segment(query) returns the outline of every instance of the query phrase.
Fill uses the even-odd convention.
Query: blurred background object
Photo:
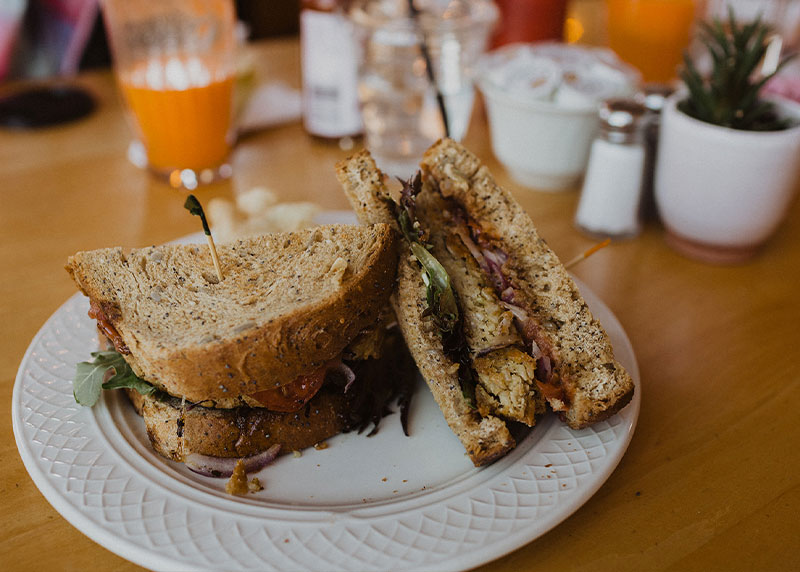
[[[609,45],[623,60],[637,68],[641,72],[645,82],[667,83],[677,78],[677,69],[682,59],[683,52],[689,47],[694,22],[699,13],[699,2],[695,0],[607,0],[608,18],[608,37]]]
[[[564,39],[568,0],[495,0],[500,16],[491,41],[492,48],[515,42],[554,41],[560,41]]]
[[[19,78],[71,78],[76,75],[98,13],[98,0],[31,0],[27,2],[9,0],[0,5],[0,80]],[[0,100],[0,125],[16,129],[40,128],[70,122],[84,117],[93,111],[96,105],[93,96],[80,87],[62,81],[56,84],[28,86],[5,95]]]
[[[680,75],[686,87],[667,99],[662,112],[655,181],[655,195],[661,219],[667,231],[667,240],[678,252],[711,263],[741,263],[754,256],[778,228],[788,211],[800,179],[800,104],[764,96],[763,85],[788,57],[776,58],[771,66],[770,49],[781,44],[766,21],[740,20],[732,10],[728,16],[704,22],[698,28],[701,48],[693,58],[688,58]],[[712,62],[709,70],[701,70],[696,63],[701,57]]]
[[[160,0],[156,2],[131,2],[127,0],[103,0],[103,13],[114,58],[114,71],[128,109],[132,127],[145,148],[149,170],[169,181],[172,186],[193,189],[200,183],[208,183],[231,174],[227,161],[235,138],[233,119],[233,93],[236,71],[235,48],[236,44],[234,7],[231,0]]]
[[[77,73],[83,52],[92,30],[98,11],[98,0],[30,0],[18,39],[18,44],[15,50],[14,71],[17,75],[28,77],[69,76]]]
[[[796,0],[708,0],[705,16],[707,19],[718,18],[727,19],[729,8],[733,9],[737,20],[741,22],[751,21],[759,17],[770,25],[778,33],[782,36],[787,46],[797,47],[800,40],[800,1]]]
[[[634,98],[612,98],[601,103],[599,111],[600,129],[592,145],[587,169],[575,218],[575,225],[586,234],[597,237],[629,238],[637,235],[641,230],[640,211],[646,158],[646,151],[644,138],[648,111],[644,104]]]
[[[515,181],[526,187],[541,190],[561,190],[576,188],[586,167],[592,141],[599,126],[597,108],[603,100],[613,97],[630,96],[638,89],[639,75],[634,68],[622,62],[607,48],[574,45],[555,42],[541,42],[528,44],[513,44],[491,51],[482,58],[478,67],[478,85],[484,97],[488,118],[493,152]]]
[[[101,17],[99,0],[1,0],[0,5],[0,81],[24,78],[38,78],[70,75],[79,70],[110,66],[111,60],[109,47]],[[237,18],[248,26],[250,40],[297,34],[299,29],[300,0],[282,0],[278,2],[265,2],[261,0],[235,0]],[[144,0],[130,0],[140,3]]]
[[[362,132],[362,122],[359,107],[357,88],[358,54],[352,26],[347,17],[344,0],[303,0],[300,16],[301,59],[303,90],[303,121],[306,131],[312,135],[331,140],[356,137]]]
[[[30,0],[26,2],[11,1],[3,4],[24,9],[15,34],[12,34],[8,47],[3,51],[9,59],[7,64],[9,72],[7,77],[31,77],[36,78],[56,76],[71,76],[79,72],[81,60],[98,16],[98,0]]]
[[[800,0],[708,0],[706,15],[708,19],[716,17],[727,18],[729,8],[733,9],[737,20],[741,22],[747,22],[759,17],[771,26],[774,31],[781,36],[784,53],[795,53],[800,51]],[[796,58],[785,66],[776,77],[772,78],[765,87],[765,93],[781,96],[800,102],[800,58]]]
[[[251,0],[236,0],[235,5],[238,18],[249,26],[251,39],[258,39],[281,36],[294,35],[299,34],[299,16],[301,8],[301,0],[281,0],[277,1]]]
[[[12,59],[27,3],[27,0],[8,0],[0,3],[0,82],[2,82],[8,74],[12,63]]]
[[[407,0],[354,1],[350,10],[362,56],[359,67],[358,90],[364,124],[366,143],[380,167],[390,175],[408,179],[415,172],[424,151],[439,138],[448,135],[458,141],[466,134],[474,103],[473,68],[479,57],[487,48],[492,29],[497,19],[497,7],[489,0],[430,0],[413,4]]]

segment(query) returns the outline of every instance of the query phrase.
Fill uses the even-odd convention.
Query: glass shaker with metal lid
[[[593,143],[575,220],[577,227],[593,236],[621,238],[635,236],[641,230],[640,211],[646,154],[644,143],[644,120],[647,110],[643,104],[633,98],[615,98],[604,101],[599,108],[600,131]]]

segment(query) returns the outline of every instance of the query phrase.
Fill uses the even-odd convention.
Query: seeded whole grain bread
[[[502,269],[514,286],[520,305],[530,310],[535,320],[545,326],[542,331],[556,356],[555,367],[570,403],[563,415],[570,428],[580,429],[613,415],[631,400],[634,390],[632,379],[615,358],[609,338],[600,324],[593,316],[574,282],[558,258],[539,235],[531,219],[508,191],[497,185],[489,170],[474,155],[461,145],[449,139],[442,139],[424,154],[421,165],[424,184],[438,190],[444,197],[454,199],[485,232],[499,242],[509,259]],[[552,407],[558,411],[564,405],[550,398]]]
[[[283,385],[339,356],[354,337],[377,320],[393,287],[397,266],[396,237],[390,225],[329,225],[303,231],[265,235],[217,247],[224,278],[220,282],[216,275],[207,245],[163,245],[124,252],[120,247],[79,253],[69,258],[66,268],[82,292],[97,304],[132,353],[124,357],[136,374],[171,395],[195,402],[232,399]]]
[[[322,388],[300,412],[284,413],[270,411],[264,408],[241,407],[229,409],[208,408],[200,406],[188,408],[177,398],[160,399],[150,395],[144,396],[131,389],[125,390],[136,410],[143,417],[148,436],[155,451],[167,458],[181,462],[191,453],[215,457],[249,457],[265,451],[275,444],[281,445],[281,453],[298,451],[314,445],[343,431],[347,427],[346,394]]]
[[[443,352],[441,336],[431,317],[426,314],[426,291],[417,262],[411,257],[406,245],[401,241],[398,246],[400,250],[396,289],[391,298],[399,326],[411,354],[450,427],[461,441],[473,463],[477,466],[488,464],[505,454],[516,444],[504,421],[493,414],[482,417],[463,395],[458,376],[459,364],[449,359]],[[365,224],[387,223],[397,229],[397,224],[390,208],[384,200],[390,195],[382,176],[369,152],[363,151],[337,165],[337,176],[360,221]]]

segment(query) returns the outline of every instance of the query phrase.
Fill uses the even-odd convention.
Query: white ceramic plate
[[[266,489],[242,498],[224,494],[225,479],[204,478],[152,452],[142,422],[119,392],[107,392],[93,409],[78,406],[73,400],[71,382],[76,362],[86,360],[96,345],[95,325],[87,316],[88,301],[78,294],[72,297],[49,319],[35,337],[24,356],[14,386],[12,412],[14,432],[22,460],[38,488],[62,516],[96,542],[128,560],[155,570],[223,569],[234,570],[454,570],[470,568],[499,557],[535,539],[563,521],[593,495],[618,464],[632,436],[640,406],[639,372],[632,347],[616,317],[584,285],[578,284],[592,310],[608,331],[620,362],[629,370],[638,387],[632,403],[613,418],[582,431],[572,431],[551,415],[546,416],[511,453],[489,467],[474,469],[422,382],[412,401],[409,438],[402,435],[398,414],[385,417],[375,437],[348,433],[329,440],[327,450],[305,450],[300,458],[286,455],[257,474]]]

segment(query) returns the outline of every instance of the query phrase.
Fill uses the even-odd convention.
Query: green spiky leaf
[[[678,105],[681,111],[701,121],[735,129],[754,131],[776,130],[788,128],[792,123],[779,117],[773,104],[760,98],[762,88],[792,57],[785,57],[774,72],[765,76],[759,76],[758,71],[766,53],[772,31],[770,27],[759,18],[747,23],[738,23],[731,8],[727,20],[717,19],[699,24],[699,35],[711,59],[712,67],[708,75],[704,77],[688,54],[684,54],[684,66],[680,74],[688,91],[688,97]]]

